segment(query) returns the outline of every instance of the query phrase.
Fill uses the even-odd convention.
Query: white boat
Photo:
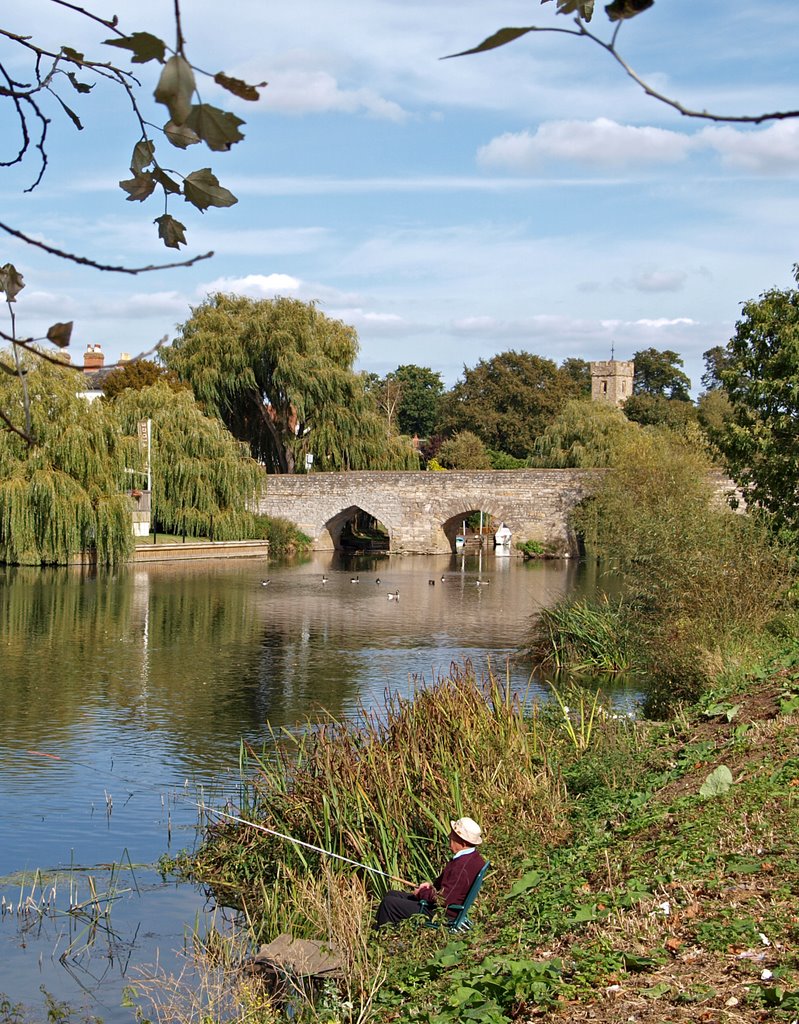
[[[494,535],[494,541],[495,555],[509,555],[511,551],[511,547],[512,531],[502,522]]]

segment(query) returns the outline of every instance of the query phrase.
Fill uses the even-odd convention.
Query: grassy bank
[[[444,860],[449,816],[468,812],[484,824],[492,869],[474,909],[474,930],[457,938],[410,922],[393,932],[373,932],[374,902],[386,882],[378,876],[308,853],[250,829],[230,825],[213,831],[191,868],[220,895],[244,908],[251,942],[266,941],[280,930],[332,941],[345,954],[345,980],[328,987],[316,1004],[295,999],[296,1018],[331,1022],[415,1020],[437,1024],[465,1020],[717,1021],[794,1020],[799,1010],[799,654],[798,646],[755,672],[728,672],[698,704],[680,710],[668,724],[632,719],[611,706],[570,694],[525,715],[498,680],[478,681],[467,671],[352,727],[337,723],[301,739],[298,763],[250,759],[249,814],[261,823],[418,881]],[[256,1019],[281,1020],[281,1008],[258,999]],[[248,986],[237,1011],[240,1020],[256,1007]]]

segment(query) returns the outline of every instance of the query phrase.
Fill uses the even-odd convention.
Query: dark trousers
[[[430,916],[430,911],[421,905],[418,898],[407,892],[395,890],[389,890],[381,900],[377,913],[377,927],[387,924],[395,924],[416,914],[426,913]]]

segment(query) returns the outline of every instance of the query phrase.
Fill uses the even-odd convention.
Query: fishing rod
[[[255,829],[318,853],[364,869],[370,872],[407,886],[415,887],[415,883],[382,870],[272,829],[257,822],[253,822],[194,800],[184,793],[174,790],[174,796],[204,813],[216,815]],[[141,782],[129,779],[111,770],[104,771],[96,766],[50,753],[36,750],[26,750],[28,754],[79,766],[141,787]],[[153,783],[149,784],[145,783],[143,788],[153,790],[161,787]]]
[[[207,813],[217,815],[285,840],[313,851],[342,861],[351,865],[357,866],[391,880],[398,881],[405,885],[414,887],[415,883],[358,861],[333,852],[269,828],[259,823],[253,822],[220,810],[203,805],[195,804]]]

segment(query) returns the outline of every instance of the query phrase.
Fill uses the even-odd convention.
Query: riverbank
[[[473,911],[474,929],[456,938],[409,923],[394,932],[372,933],[371,916],[379,885],[310,857],[303,868],[280,847],[232,828],[216,831],[209,845],[227,864],[227,898],[235,888],[256,931],[275,916],[258,903],[258,884],[244,885],[256,852],[277,879],[287,870],[297,897],[288,908],[295,934],[332,935],[346,950],[349,969],[344,995],[328,994],[329,1012],[304,1006],[301,1014],[311,1020],[417,1020],[437,1024],[472,1019],[491,1022],[553,1020],[616,1022],[795,1020],[799,1006],[799,925],[795,908],[799,885],[799,649],[793,648],[758,671],[724,677],[696,704],[665,724],[632,719],[576,691],[524,718],[503,703],[501,689],[483,695],[499,731],[516,736],[512,745],[476,752],[473,731],[453,756],[464,761],[457,781],[438,793],[433,784],[392,807],[390,834],[382,836],[383,853],[408,841],[433,861],[442,859],[449,814],[470,813],[484,824],[492,869]],[[378,814],[358,820],[356,805],[374,807],[380,782],[359,777],[348,794],[335,783],[335,738],[313,749],[328,767],[323,787],[331,812],[321,825],[326,848],[352,848],[353,838],[377,825]],[[415,759],[429,741],[422,713],[413,719],[415,740],[403,735],[404,771],[410,783],[437,764]],[[384,762],[359,732],[363,760],[382,771],[395,762],[391,719],[380,737]],[[420,866],[399,855],[389,870],[416,879]],[[313,811],[292,823],[309,840],[319,822]],[[249,810],[267,826],[275,820],[266,799]],[[209,880],[215,874],[208,847],[194,867]],[[488,789],[483,771],[493,758],[496,773],[507,784]],[[270,795],[270,771],[265,765],[254,784],[264,798]],[[319,763],[309,760],[295,779],[304,800],[303,777],[313,778]],[[449,746],[456,745],[461,723],[454,721]],[[273,883],[260,885],[263,899]]]

